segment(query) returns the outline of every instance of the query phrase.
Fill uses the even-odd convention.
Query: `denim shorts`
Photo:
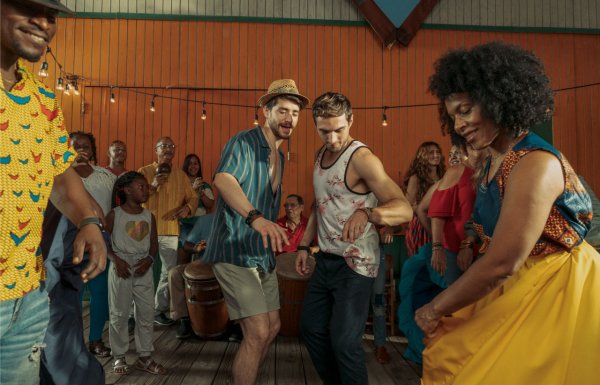
[[[49,299],[43,283],[38,288],[17,299],[0,301],[0,384],[39,384],[40,359],[42,351],[43,342],[49,318]]]

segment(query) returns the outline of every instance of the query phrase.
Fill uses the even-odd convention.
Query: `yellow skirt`
[[[528,260],[520,270],[500,287],[476,303],[460,310],[451,317],[444,318],[437,334],[433,339],[425,341],[426,348],[423,354],[423,385],[596,385],[600,384],[600,255],[588,243],[584,242],[569,252],[554,253],[540,260]]]

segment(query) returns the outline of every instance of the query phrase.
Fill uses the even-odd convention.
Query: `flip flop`
[[[161,365],[157,363],[151,358],[143,362],[139,357],[135,363],[135,369],[142,370],[155,375],[162,375],[167,373],[167,370]]]

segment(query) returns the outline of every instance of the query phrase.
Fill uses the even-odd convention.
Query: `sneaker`
[[[375,348],[375,356],[377,361],[381,364],[386,364],[390,362],[390,358],[389,354],[384,346],[380,346]]]
[[[192,332],[190,320],[188,317],[183,317],[185,318],[181,318],[178,329],[176,334],[176,338],[181,339],[186,339],[192,336]]]
[[[174,320],[169,318],[163,313],[159,313],[154,316],[154,323],[160,325],[164,326],[168,326],[174,324],[175,321]]]
[[[130,317],[128,320],[128,333],[130,336],[134,334],[136,322],[134,317]]]

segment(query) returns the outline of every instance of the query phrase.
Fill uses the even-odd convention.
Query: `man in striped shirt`
[[[214,182],[219,194],[212,231],[203,260],[214,264],[214,273],[220,284],[227,303],[230,319],[239,320],[244,336],[233,363],[233,384],[238,385],[255,383],[259,367],[280,328],[279,307],[279,293],[275,267],[274,252],[280,252],[288,242],[285,230],[276,223],[280,205],[284,157],[278,149],[281,143],[289,138],[297,124],[300,112],[308,103],[308,99],[299,93],[293,80],[285,79],[272,82],[267,93],[258,100],[258,105],[262,107],[266,122],[263,126],[238,133],[226,144],[216,171]]]

